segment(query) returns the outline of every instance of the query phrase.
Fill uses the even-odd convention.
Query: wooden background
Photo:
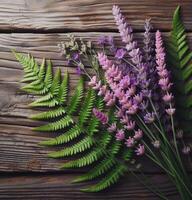
[[[26,200],[30,199],[57,200],[57,199],[74,200],[87,199],[85,200],[98,199],[102,200],[107,199],[152,200],[159,199],[146,189],[132,177],[128,175],[119,183],[111,189],[97,194],[89,194],[79,192],[79,188],[88,184],[70,184],[70,181],[82,171],[61,171],[57,168],[60,163],[65,161],[46,158],[49,149],[39,147],[37,143],[51,136],[47,134],[34,132],[30,129],[36,126],[40,123],[27,119],[27,115],[34,113],[27,105],[31,100],[31,96],[25,94],[19,90],[22,76],[22,68],[16,61],[10,50],[13,48],[21,52],[30,52],[39,59],[44,57],[52,59],[54,66],[60,66],[64,71],[66,68],[66,63],[58,52],[57,43],[66,39],[66,34],[71,32],[78,36],[80,36],[94,40],[101,34],[111,34],[118,36],[116,27],[111,12],[112,4],[118,4],[126,15],[128,20],[133,26],[137,32],[136,37],[140,38],[143,31],[143,22],[146,17],[151,17],[156,28],[161,29],[166,36],[171,29],[171,20],[173,12],[177,5],[180,4],[183,10],[183,17],[188,33],[190,45],[192,42],[192,0],[115,0],[19,0],[0,0],[0,199],[4,200],[9,199],[19,199]],[[143,167],[145,174],[150,177],[152,182],[156,185],[171,199],[179,199],[173,186],[162,172],[151,164]],[[71,74],[75,83],[76,78],[74,68],[68,68]]]

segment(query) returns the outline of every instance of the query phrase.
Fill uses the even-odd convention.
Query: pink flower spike
[[[141,139],[143,137],[143,133],[142,130],[138,129],[139,130],[135,131],[134,139],[137,140]]]
[[[129,137],[126,141],[125,143],[128,148],[129,146],[129,148],[134,146],[135,140],[134,142],[134,138]]]
[[[116,138],[116,140],[120,141],[124,139],[125,137],[124,131],[121,129],[119,130],[118,130],[115,136]]]
[[[174,108],[170,108],[165,110],[168,115],[172,116],[175,112],[176,109]]]
[[[108,116],[106,114],[95,108],[94,107],[92,111],[96,118],[103,124],[107,124],[108,122]]]
[[[140,156],[144,154],[145,153],[145,149],[144,145],[139,144],[136,150],[135,151],[136,155]]]

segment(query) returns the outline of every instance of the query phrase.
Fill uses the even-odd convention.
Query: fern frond
[[[82,189],[82,191],[89,192],[98,192],[107,188],[118,181],[120,177],[124,174],[125,171],[127,171],[127,167],[125,165],[121,164],[117,164],[110,173],[109,173],[102,179],[96,184],[88,188]]]
[[[49,89],[51,87],[52,83],[53,76],[52,73],[52,66],[51,61],[48,61],[47,70],[46,68],[46,73],[44,81],[45,87]]]
[[[84,102],[82,106],[81,111],[79,113],[79,124],[81,125],[87,120],[90,115],[92,111],[96,96],[95,91],[93,89],[89,89],[87,94],[84,100]]]
[[[62,104],[66,102],[67,98],[68,87],[68,83],[69,79],[68,81],[69,77],[67,71],[64,76],[63,80],[60,86],[58,93],[57,98],[60,104]]]
[[[189,48],[189,46],[187,42],[187,37],[185,32],[185,28],[182,22],[180,15],[180,7],[177,7],[174,14],[173,18],[173,22],[169,45],[168,48],[168,58],[169,66],[171,70],[173,78],[174,86],[174,90],[177,109],[176,112],[178,119],[181,125],[185,123],[185,125],[181,127],[185,130],[187,130],[192,129],[191,117],[190,113],[192,112],[192,82],[191,78],[192,74],[192,53]]]
[[[74,113],[74,111],[75,113],[83,97],[83,80],[84,79],[80,78],[79,82],[75,91],[73,95],[69,101],[70,103],[67,108],[67,112],[70,114]]]
[[[65,111],[63,107],[59,107],[57,108],[56,108],[53,110],[43,112],[33,115],[28,118],[30,118],[34,120],[46,120],[56,118],[61,116],[66,113],[65,112]]]
[[[100,162],[100,163],[95,166],[87,173],[83,175],[72,181],[74,183],[82,182],[85,181],[92,180],[102,175],[113,167],[116,163],[115,159],[111,157],[110,158],[106,158]]]
[[[94,142],[93,138],[88,136],[84,138],[70,147],[68,147],[62,150],[54,152],[48,154],[49,157],[54,158],[60,158],[68,156],[72,155],[71,156],[76,154],[79,153],[86,151],[88,149],[93,146]]]
[[[100,148],[96,149],[95,149],[78,159],[68,162],[61,166],[61,168],[78,168],[82,167],[87,166],[99,160],[100,158],[103,154],[103,150]]]
[[[41,145],[45,145],[50,146],[58,145],[62,144],[67,143],[78,137],[82,132],[82,131],[78,125],[73,126],[71,129],[70,129],[61,135],[55,138],[49,140],[43,141],[39,144]]]
[[[49,123],[45,125],[40,126],[33,129],[33,130],[38,131],[57,131],[63,129],[67,127],[71,124],[73,123],[73,119],[68,115],[65,116],[61,119],[55,122]]]

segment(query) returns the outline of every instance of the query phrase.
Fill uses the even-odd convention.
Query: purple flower
[[[169,108],[165,110],[168,115],[171,116],[174,114],[176,109],[174,108]]]
[[[172,101],[173,97],[172,93],[168,93],[163,96],[163,101],[166,103],[170,103]]]
[[[116,52],[115,56],[117,59],[121,59],[124,58],[125,54],[126,54],[126,50],[125,50],[121,48],[122,49],[118,49]]]
[[[78,53],[73,53],[72,58],[76,61],[78,61],[80,57],[80,54]]]
[[[149,113],[145,114],[144,119],[144,120],[146,123],[150,123],[154,122],[155,118],[155,113],[153,112],[151,113]]]
[[[124,131],[121,129],[119,130],[118,130],[115,136],[116,138],[116,140],[120,141],[124,139],[125,137]]]
[[[135,151],[136,153],[136,155],[140,156],[144,154],[145,153],[145,149],[144,145],[139,144]]]
[[[100,87],[98,94],[100,96],[104,96],[106,94],[107,90],[107,86],[106,85],[102,85],[104,86]]]
[[[112,123],[108,128],[107,130],[110,132],[115,132],[117,127],[116,124],[117,123]]]
[[[134,104],[125,112],[128,114],[132,115],[136,114],[138,110],[138,106],[135,104]]]
[[[130,137],[126,140],[126,142],[125,143],[128,148],[129,146],[129,148],[134,146],[135,143],[134,138]]]
[[[76,74],[79,75],[81,75],[83,73],[80,67],[78,65],[76,69]]]
[[[133,130],[135,127],[135,121],[132,121],[130,119],[124,127],[125,129],[129,130]]]
[[[93,76],[89,82],[88,85],[92,87],[94,87],[97,83],[97,77],[95,76]]]
[[[100,120],[102,124],[107,124],[108,122],[108,116],[106,114],[95,108],[93,108],[93,114],[94,114],[96,118]]]
[[[113,35],[112,37],[111,35],[107,37],[107,43],[112,46],[114,46],[114,40]]]
[[[136,133],[134,135],[134,139],[137,140],[141,139],[143,136],[143,131],[139,129],[138,130],[133,132]]]
[[[106,44],[107,40],[108,39],[104,36],[100,36],[98,39],[97,43],[100,45],[102,45]]]

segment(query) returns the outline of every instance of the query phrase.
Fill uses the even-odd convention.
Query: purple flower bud
[[[80,54],[78,53],[73,53],[72,58],[76,61],[78,61],[80,57]]]
[[[136,94],[133,98],[134,101],[138,103],[141,103],[143,99],[143,96],[141,92],[140,94]]]
[[[118,49],[116,52],[115,56],[117,59],[121,59],[124,58],[125,54],[126,54],[126,50],[122,49]]]
[[[153,112],[151,113],[149,113],[145,114],[144,119],[144,120],[146,123],[150,123],[154,122],[155,118],[155,113]]]
[[[95,90],[99,90],[101,86],[101,81],[99,81],[99,82],[94,85],[96,86],[93,86],[94,91]]]
[[[172,101],[173,97],[172,93],[168,93],[163,96],[163,101],[166,103],[170,103]]]
[[[93,76],[88,84],[89,86],[94,87],[97,83],[97,77],[95,76]]]
[[[106,114],[95,108],[93,108],[93,114],[94,114],[96,118],[100,120],[102,124],[107,124],[108,122],[108,116]]]
[[[124,139],[125,137],[124,131],[121,129],[119,130],[118,130],[115,136],[116,138],[116,140],[120,141]]]
[[[81,75],[83,73],[80,67],[78,66],[76,69],[76,73],[77,75]]]
[[[113,35],[112,37],[111,35],[107,37],[107,41],[109,45],[114,46],[114,40]]]
[[[137,140],[141,139],[143,136],[143,131],[139,129],[138,130],[133,132],[136,133],[134,135],[134,139]]]
[[[110,132],[115,132],[117,128],[116,123],[112,123],[108,128],[107,130]]]
[[[174,108],[169,108],[165,110],[168,115],[171,116],[174,114],[176,109]]]
[[[138,110],[138,106],[134,104],[125,112],[128,114],[132,115],[136,114]]]
[[[104,36],[100,36],[98,39],[97,43],[100,45],[102,45],[106,44],[107,40],[108,39]]]
[[[132,121],[130,119],[124,127],[125,129],[129,130],[133,130],[135,127],[135,121]]]
[[[125,141],[126,146],[130,148],[131,147],[133,147],[135,143],[134,138],[130,137],[127,139],[126,138],[126,143]]]
[[[98,94],[100,96],[104,96],[106,94],[107,90],[107,86],[105,85],[104,85],[100,87]]]
[[[144,145],[139,144],[135,151],[136,155],[140,156],[144,154],[145,153],[145,149]]]

